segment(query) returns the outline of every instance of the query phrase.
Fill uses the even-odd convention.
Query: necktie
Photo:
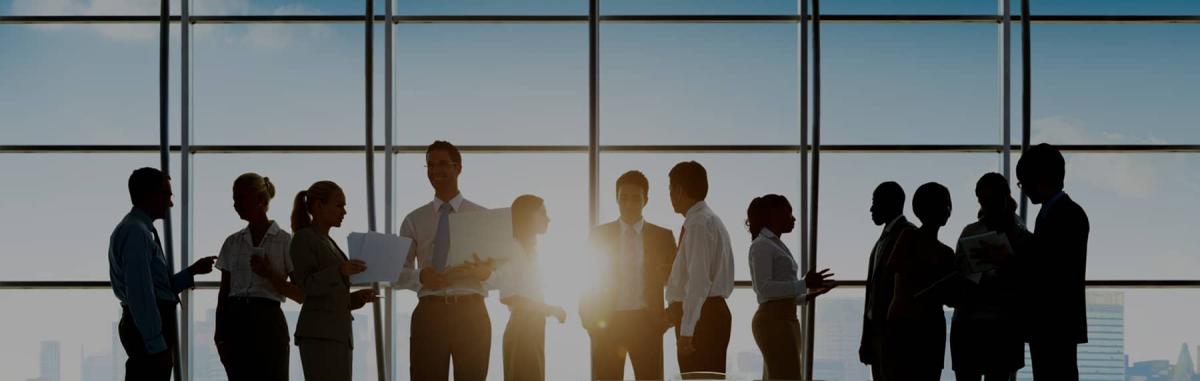
[[[451,204],[443,203],[438,211],[439,217],[437,230],[434,243],[434,251],[433,264],[436,270],[441,271],[445,268],[448,257],[448,252],[450,244],[449,239],[449,235],[448,216],[452,209]]]

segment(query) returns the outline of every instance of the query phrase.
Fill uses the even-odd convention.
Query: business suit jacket
[[[895,274],[887,265],[894,247],[900,235],[906,231],[916,229],[904,216],[900,216],[896,221],[885,227],[881,236],[876,242],[870,256],[868,277],[866,287],[862,335],[860,345],[860,360],[867,364],[878,365],[880,360],[878,356],[882,348],[882,341],[887,319],[887,314],[893,297],[895,281]]]
[[[309,228],[297,230],[289,246],[289,253],[295,266],[291,279],[305,295],[295,332],[295,336],[298,341],[304,338],[342,341],[352,346],[352,304],[349,278],[341,274],[340,267],[348,259],[340,251],[331,246],[326,237],[322,237]]]
[[[599,285],[596,290],[590,293],[580,305],[580,315],[585,328],[590,332],[598,328],[599,322],[610,321],[616,305],[618,275],[617,262],[621,253],[620,242],[621,224],[619,220],[594,227],[588,240],[602,253],[606,271],[598,279]],[[664,303],[664,288],[672,267],[677,249],[672,230],[644,222],[642,230],[643,243],[644,299],[648,309],[656,316],[665,316]]]
[[[1016,258],[1024,290],[1020,308],[1026,324],[1027,339],[1031,341],[1066,341],[1078,344],[1087,343],[1087,332],[1085,290],[1085,277],[1089,223],[1088,218],[1084,210],[1066,194],[1042,207],[1047,209],[1040,216],[1028,248],[1028,253],[1023,253]]]

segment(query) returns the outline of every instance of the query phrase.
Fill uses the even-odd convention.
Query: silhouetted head
[[[648,180],[642,172],[635,170],[631,170],[621,175],[616,182],[616,197],[621,219],[629,223],[632,223],[642,219],[643,210],[648,201]]]
[[[937,227],[945,226],[951,214],[952,209],[950,193],[947,188],[940,184],[935,182],[932,182],[921,185],[914,194],[913,203],[913,211],[917,218],[922,222],[922,226]]]
[[[128,180],[128,189],[132,205],[143,211],[154,220],[165,218],[173,204],[173,193],[171,188],[170,177],[159,169],[144,167],[133,171]]]
[[[669,172],[669,182],[670,196],[673,208],[676,213],[684,214],[695,204],[706,199],[709,187],[705,168],[697,162],[693,161],[677,163]]]
[[[768,194],[752,200],[747,210],[746,226],[751,234],[752,239],[756,239],[763,228],[768,228],[778,236],[792,232],[795,226],[795,220],[792,207],[786,197],[776,194]]]
[[[232,188],[233,206],[239,217],[244,221],[266,220],[270,202],[276,194],[275,188],[269,179],[256,173],[246,173],[239,176],[235,181]]]
[[[427,147],[426,154],[426,159],[427,177],[432,187],[439,193],[450,191],[457,191],[458,185],[458,178],[462,170],[462,157],[458,148],[449,142],[443,141],[435,141]]]
[[[992,215],[1010,217],[1015,211],[1016,204],[1011,195],[1011,190],[1007,179],[1001,174],[994,172],[983,174],[977,182],[975,190],[975,194],[980,207],[979,217],[983,218],[988,215]]]
[[[544,204],[544,200],[538,196],[530,195],[521,195],[512,201],[511,210],[512,226],[514,239],[523,242],[530,242],[538,235],[543,234],[547,231],[550,220],[547,214]]]
[[[1065,169],[1065,160],[1060,151],[1052,145],[1041,143],[1022,153],[1016,168],[1018,184],[1033,203],[1040,204],[1061,191],[1064,187]]]
[[[311,226],[318,225],[332,227],[340,227],[346,213],[346,196],[340,187],[332,181],[325,180],[316,182],[307,189],[298,193],[294,201],[292,216],[292,228],[294,232]]]
[[[905,198],[905,193],[902,187],[898,183],[891,181],[879,184],[875,189],[872,196],[872,205],[870,209],[872,220],[876,225],[884,225],[890,222],[903,213]]]

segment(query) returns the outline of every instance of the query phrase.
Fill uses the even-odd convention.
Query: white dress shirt
[[[617,277],[616,310],[621,311],[640,310],[646,308],[644,293],[645,272],[644,268],[645,258],[642,229],[644,225],[644,220],[640,220],[631,226],[623,221],[619,222],[620,229],[619,240],[619,252],[616,260],[617,268]]]
[[[798,275],[798,266],[790,251],[774,232],[764,227],[750,246],[749,256],[752,284],[759,304],[774,300],[787,299],[793,299],[798,304],[803,303],[807,293],[806,283]]]
[[[400,276],[395,285],[398,288],[409,289],[418,292],[419,297],[434,295],[442,296],[476,294],[486,297],[489,289],[484,283],[464,280],[452,281],[448,287],[436,290],[423,289],[420,280],[420,269],[433,266],[434,244],[437,233],[439,218],[438,212],[443,204],[449,204],[451,208],[451,213],[481,211],[487,209],[464,198],[461,193],[447,202],[436,199],[410,212],[404,219],[400,227],[400,236],[412,238],[414,247],[410,252]]]
[[[667,287],[667,299],[671,302],[682,302],[681,336],[691,337],[700,318],[702,306],[708,297],[728,298],[734,289],[734,263],[729,234],[720,218],[702,200],[686,211],[681,243],[674,261]]]
[[[254,247],[252,235],[248,228],[244,228],[228,236],[221,248],[215,267],[230,274],[229,297],[256,297],[284,302],[286,297],[276,289],[268,280],[252,272],[250,265],[250,259],[259,248],[271,263],[270,269],[277,274],[288,275],[293,271],[293,263],[288,252],[291,239],[291,235],[280,228],[276,223],[272,221],[259,246]]]
[[[544,302],[544,297],[541,272],[536,253],[523,250],[520,254],[506,261],[496,269],[496,273],[493,277],[494,287],[499,290],[501,300],[514,296],[518,296],[534,302]]]

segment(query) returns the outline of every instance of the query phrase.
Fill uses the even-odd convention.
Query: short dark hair
[[[630,170],[621,175],[616,181],[616,188],[618,192],[620,187],[624,185],[634,185],[642,188],[644,197],[648,199],[649,182],[645,175],[641,172],[637,170]]]
[[[1040,183],[1049,185],[1053,188],[1059,189],[1063,187],[1065,175],[1065,160],[1058,148],[1046,143],[1042,143],[1032,147],[1028,150],[1023,152],[1017,164],[1016,170],[1018,179],[1027,183]]]
[[[168,175],[158,169],[150,167],[143,167],[133,171],[128,180],[128,188],[130,199],[132,204],[136,205],[142,202],[150,195],[160,190],[163,181],[171,179]]]
[[[873,196],[886,204],[893,205],[903,208],[906,196],[902,187],[896,181],[886,181],[878,185],[873,192]]]
[[[461,153],[457,147],[451,143],[446,141],[437,140],[428,146],[425,153],[427,155],[436,150],[443,150],[449,153],[452,161],[459,164],[462,164],[462,158]]]
[[[707,173],[704,167],[696,161],[687,161],[676,164],[669,172],[669,180],[671,185],[679,185],[687,195],[698,200],[705,200],[709,187],[707,177]]]
[[[912,203],[914,214],[923,221],[929,216],[929,213],[939,208],[944,207],[946,203],[950,201],[951,196],[949,190],[944,186],[935,182],[930,182],[922,185],[916,190]]]

